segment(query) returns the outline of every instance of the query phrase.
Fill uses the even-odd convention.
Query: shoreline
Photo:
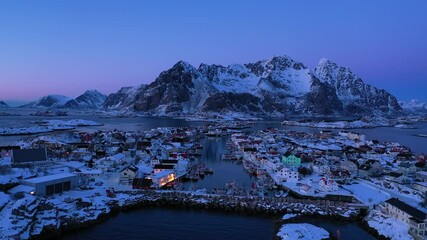
[[[137,209],[152,208],[186,209],[213,212],[221,212],[233,214],[254,215],[270,216],[275,218],[275,222],[284,221],[279,219],[286,213],[296,213],[302,216],[318,218],[326,218],[343,221],[354,222],[360,222],[364,217],[363,213],[352,208],[345,209],[334,206],[330,206],[321,208],[323,214],[319,213],[319,207],[314,207],[317,209],[309,210],[314,208],[311,200],[297,199],[290,199],[283,202],[283,199],[254,197],[229,196],[209,195],[199,195],[192,193],[161,191],[155,191],[151,192],[133,192],[129,193],[129,198],[121,205],[118,200],[112,199],[105,202],[106,209],[95,217],[97,218],[89,219],[82,217],[68,218],[58,219],[57,228],[50,226],[44,226],[38,235],[32,235],[30,239],[57,239],[63,236],[71,235],[75,231],[91,227],[104,222],[122,212],[132,211]]]

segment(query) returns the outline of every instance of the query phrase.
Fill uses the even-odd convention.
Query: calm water
[[[157,240],[174,240],[203,239],[207,240],[212,239],[234,239],[238,240],[259,239],[272,239],[274,234],[274,223],[272,218],[237,215],[213,212],[170,209],[143,209],[119,214],[104,223],[71,235],[66,236],[62,239],[115,239],[140,240],[144,239]]]
[[[274,235],[274,219],[270,217],[260,217],[218,213],[213,212],[167,209],[144,209],[125,213],[121,213],[104,223],[71,235],[64,237],[64,239],[272,239]],[[232,162],[221,161],[221,157],[226,151],[226,144],[227,138],[206,138],[202,140],[203,148],[201,161],[214,170],[214,175],[207,175],[204,179],[193,184],[189,182],[186,187],[206,188],[221,187],[226,183],[232,181],[236,182],[241,186],[248,188],[255,179],[250,177],[244,170],[242,166]],[[74,115],[60,118],[61,119],[74,119],[79,118],[96,121],[104,124],[104,126],[83,128],[81,129],[88,131],[117,129],[129,131],[140,130],[160,127],[199,126],[201,122],[189,122],[167,118],[101,118],[97,116],[80,113],[75,113]],[[412,135],[419,133],[427,134],[427,122],[416,123],[417,129],[380,128],[372,129],[357,129],[353,130],[365,133],[369,139],[376,139],[382,141],[395,141],[410,147],[416,152],[427,152],[427,138],[416,137]],[[303,218],[303,222],[311,223],[324,228],[335,235],[338,229],[342,239],[375,239],[355,223],[344,223],[336,221],[310,218]],[[29,125],[31,121],[45,119],[45,117],[35,117],[26,115],[17,117],[0,117],[0,127],[10,127],[11,122],[14,126],[24,127]],[[270,127],[300,131],[317,132],[321,129],[297,127],[282,127],[279,121],[263,121],[255,124],[251,130],[258,130]],[[23,137],[0,137],[0,145],[12,144]]]

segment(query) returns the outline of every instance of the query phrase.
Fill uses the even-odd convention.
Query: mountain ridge
[[[348,68],[339,66],[335,63],[322,58],[318,66],[312,70],[300,62],[296,61],[288,56],[273,56],[272,58],[251,63],[243,64],[233,64],[229,66],[201,64],[196,68],[187,62],[179,61],[169,69],[162,72],[152,83],[132,89],[132,93],[128,94],[122,89],[108,96],[103,107],[107,109],[128,109],[155,115],[170,115],[189,114],[209,112],[237,112],[251,114],[272,116],[293,115],[388,115],[401,114],[402,110],[396,98],[386,91],[364,83],[362,79],[356,75]],[[118,94],[124,99],[118,101]]]

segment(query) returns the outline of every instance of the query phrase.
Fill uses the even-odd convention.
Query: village
[[[62,207],[64,216],[71,217],[73,213],[65,210],[70,205],[91,207],[81,214],[88,219],[94,219],[107,212],[109,200],[121,201],[122,205],[133,199],[138,191],[152,191],[155,195],[160,190],[165,192],[188,193],[220,198],[224,196],[235,197],[254,197],[260,201],[291,202],[308,202],[319,206],[331,202],[352,210],[359,209],[367,210],[366,222],[384,236],[393,238],[387,228],[403,229],[398,233],[416,239],[425,239],[427,235],[426,199],[427,183],[427,169],[425,155],[413,155],[410,148],[394,143],[367,139],[364,134],[344,131],[319,130],[317,134],[272,128],[253,132],[246,131],[253,122],[249,121],[210,123],[197,127],[158,128],[136,132],[115,130],[94,132],[76,131],[32,137],[19,141],[15,146],[1,146],[0,168],[2,175],[0,184],[4,192],[0,196],[1,216],[8,219],[18,218],[16,208],[38,202],[39,206],[48,202]],[[202,147],[199,140],[206,138],[227,138],[228,153],[221,158],[225,161],[235,161],[258,180],[248,190],[232,183],[209,190],[184,188],[184,182],[197,182],[215,171],[199,161]],[[24,229],[14,226],[2,226],[5,236],[18,236],[43,232],[48,222],[28,224]],[[34,221],[29,217],[28,222]]]

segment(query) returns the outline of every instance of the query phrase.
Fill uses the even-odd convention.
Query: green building
[[[292,166],[299,167],[301,164],[301,158],[299,158],[294,155],[287,155],[289,156],[284,155],[282,158],[282,163],[286,166]]]

